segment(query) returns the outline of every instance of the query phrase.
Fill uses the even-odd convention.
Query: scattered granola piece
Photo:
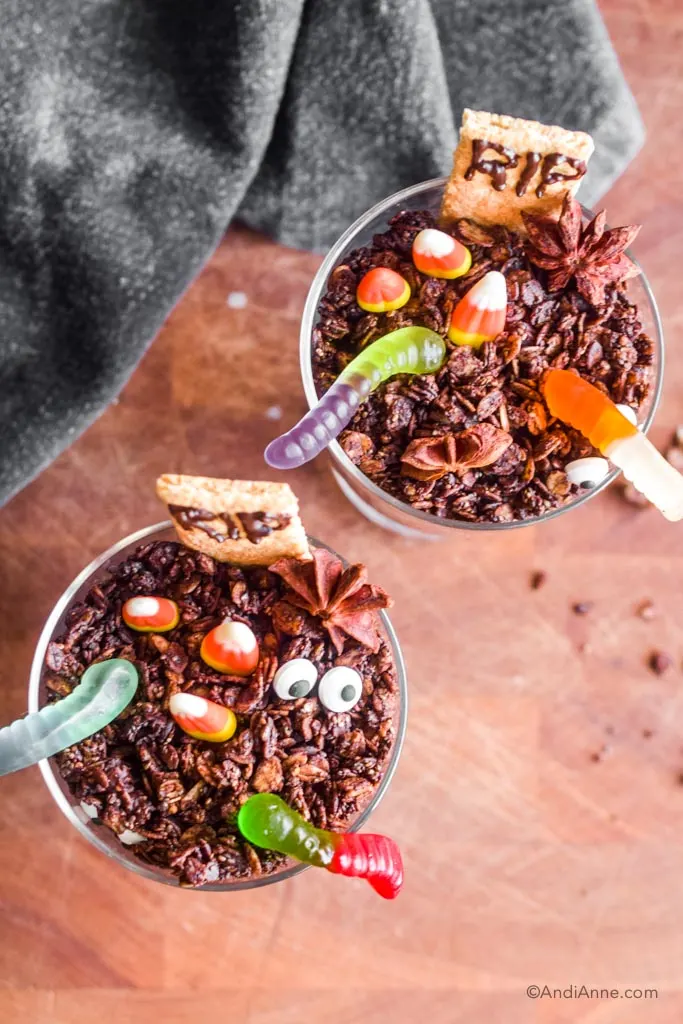
[[[572,610],[575,614],[580,615],[584,615],[588,614],[593,607],[595,602],[589,601],[584,601],[582,602],[577,602],[572,605]]]
[[[636,610],[637,615],[642,619],[646,621],[650,621],[656,617],[656,612],[654,602],[650,599],[646,599],[639,604]]]
[[[357,431],[349,431],[342,432],[339,438],[339,442],[341,446],[346,453],[353,461],[357,463],[372,455],[374,451],[374,444],[372,440],[367,434]]]
[[[650,668],[656,675],[660,676],[664,674],[670,669],[673,664],[673,659],[668,653],[660,650],[656,650],[651,653],[648,660],[648,664]]]
[[[530,578],[530,586],[532,590],[538,590],[547,582],[547,573],[541,569],[533,572]]]

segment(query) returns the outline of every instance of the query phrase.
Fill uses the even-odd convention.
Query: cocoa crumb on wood
[[[642,620],[649,621],[656,617],[656,612],[654,602],[650,599],[646,599],[637,606],[636,613]]]
[[[660,650],[655,650],[649,655],[648,662],[649,667],[656,675],[660,676],[664,674],[670,669],[673,664],[673,658],[667,652]]]

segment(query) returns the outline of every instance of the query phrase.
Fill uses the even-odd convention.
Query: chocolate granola
[[[313,371],[318,394],[323,395],[345,366],[367,344],[394,329],[418,323],[446,337],[452,312],[461,297],[491,269],[504,273],[509,297],[505,332],[479,349],[448,343],[447,361],[435,375],[397,376],[377,388],[362,404],[339,441],[348,456],[374,483],[403,502],[438,517],[475,522],[506,522],[537,517],[573,498],[579,491],[563,471],[567,463],[596,453],[582,434],[550,417],[539,387],[547,367],[573,368],[619,403],[626,403],[638,412],[646,402],[652,385],[653,341],[643,330],[639,312],[620,284],[605,284],[605,303],[596,308],[583,297],[573,279],[560,291],[549,291],[548,273],[532,263],[523,236],[502,226],[484,227],[464,218],[449,228],[472,252],[472,270],[453,281],[428,277],[417,270],[411,258],[411,244],[420,229],[437,227],[436,219],[429,211],[405,211],[392,217],[387,231],[374,237],[371,245],[353,251],[331,274],[313,337]],[[376,265],[394,269],[409,282],[413,296],[403,308],[383,314],[367,314],[356,303],[356,288],[363,275]],[[479,445],[481,425],[507,433],[512,439],[493,464],[470,468],[450,455],[444,439],[462,434]],[[441,447],[419,441],[425,438],[439,438]],[[406,460],[420,477],[406,473]]]
[[[328,622],[289,602],[295,596],[284,578],[262,567],[237,568],[175,542],[145,543],[109,571],[66,616],[66,630],[49,645],[43,679],[52,699],[70,692],[87,666],[97,659],[127,658],[137,666],[141,680],[135,701],[107,728],[58,755],[57,764],[74,797],[96,809],[98,820],[119,835],[132,832],[139,841],[130,848],[141,860],[172,872],[186,886],[253,878],[274,872],[286,858],[251,846],[239,834],[234,819],[241,803],[254,792],[277,792],[316,826],[343,831],[369,802],[381,780],[394,742],[398,688],[396,671],[387,641],[378,634],[376,651],[345,633],[342,653],[337,653]],[[333,665],[353,666],[363,677],[363,697],[350,712],[333,714],[324,708],[315,694],[289,701],[279,699],[270,686],[278,666],[299,656],[312,660],[320,676]],[[259,639],[261,655],[257,670],[248,678],[222,675],[208,667],[198,653],[203,636],[226,617],[249,624]],[[182,732],[168,711],[170,696],[181,691],[194,693],[233,709],[239,722],[234,738],[222,743],[205,743]],[[120,607],[131,596],[151,593],[173,599],[180,608],[181,624],[165,635],[134,633],[123,624]]]

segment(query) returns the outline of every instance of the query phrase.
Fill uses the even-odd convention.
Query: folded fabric
[[[641,143],[640,120],[593,0],[505,0],[195,0],[6,0],[0,56],[0,501],[6,501],[87,427],[121,388],[177,299],[210,255],[234,216],[289,245],[322,250],[367,206],[400,187],[449,171],[463,105],[493,110],[591,131],[598,146],[580,196],[590,206],[621,171]]]

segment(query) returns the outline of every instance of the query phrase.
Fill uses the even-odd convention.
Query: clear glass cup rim
[[[74,579],[57,600],[40,633],[31,665],[28,696],[28,713],[40,710],[40,687],[48,645],[59,622],[78,590],[125,548],[172,528],[172,523],[167,520],[141,529],[118,541],[90,562]],[[90,827],[78,817],[58,782],[59,771],[52,763],[53,759],[45,759],[37,763],[44,781],[58,807],[73,826],[102,853],[140,876],[176,888],[182,888],[174,876],[167,876],[141,861],[126,858],[100,840],[99,829],[107,826]],[[408,704],[406,668],[399,642],[389,617],[384,611],[379,611],[385,636],[390,646],[397,674],[399,699],[398,721],[395,739],[385,773],[370,802],[349,827],[349,831],[358,831],[378,806],[390,784],[399,761],[406,731]],[[253,879],[222,883],[209,883],[193,888],[187,887],[187,891],[237,891],[262,887],[291,878],[308,869],[309,865],[295,864],[287,869]],[[312,537],[308,538],[315,547],[329,547]]]
[[[306,300],[300,328],[300,366],[305,396],[310,409],[318,402],[313,376],[311,339],[317,316],[318,307],[329,277],[347,246],[376,218],[381,216],[390,208],[434,189],[443,189],[449,178],[437,177],[402,189],[374,205],[353,222],[332,246],[312,281]],[[400,513],[423,521],[431,526],[442,526],[448,529],[477,531],[508,530],[546,522],[581,506],[609,486],[621,473],[613,468],[601,483],[568,503],[538,516],[509,522],[472,522],[438,517],[431,513],[416,509],[385,491],[363,474],[346,454],[338,441],[334,440],[327,447],[333,460],[339,462],[345,474],[380,501],[388,504]],[[637,279],[642,287],[649,305],[655,330],[653,339],[656,350],[655,376],[650,406],[641,428],[646,434],[652,424],[660,399],[663,385],[664,359],[663,329],[657,303],[643,268]],[[639,262],[629,251],[628,255],[637,266],[641,266]]]

